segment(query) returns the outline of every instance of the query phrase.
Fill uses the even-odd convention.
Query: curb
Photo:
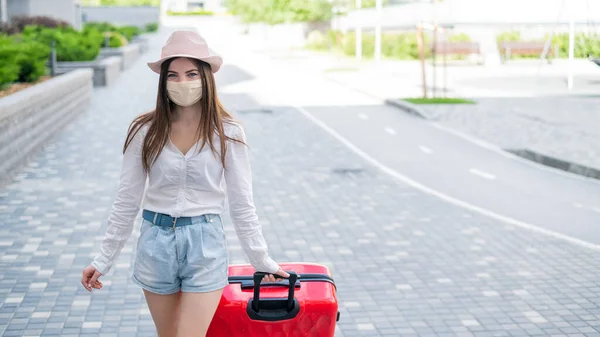
[[[600,170],[598,169],[550,156],[528,149],[505,149],[503,150],[518,156],[538,163],[546,166],[551,167],[575,174],[589,178],[600,180]]]
[[[400,99],[386,99],[385,102],[388,106],[389,105],[399,108],[410,114],[423,119],[431,119],[425,111],[418,107],[416,105]]]
[[[600,180],[600,169],[598,169],[562,159],[543,154],[529,149],[502,149],[502,150],[539,164],[575,174],[585,177]],[[429,121],[431,118],[422,109],[411,103],[398,99],[385,99],[386,104],[400,109],[407,113]]]

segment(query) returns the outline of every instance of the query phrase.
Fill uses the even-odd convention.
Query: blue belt
[[[143,210],[142,218],[146,220],[153,224],[158,226],[173,227],[187,226],[192,224],[192,219],[197,217],[173,217],[166,214],[153,212],[148,210]],[[204,217],[207,223],[208,222],[208,218],[205,214]]]

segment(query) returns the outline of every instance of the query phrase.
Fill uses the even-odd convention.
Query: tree
[[[251,23],[266,23],[272,25],[284,23],[301,22],[321,22],[330,20],[332,16],[332,7],[328,0],[227,0],[226,5],[231,13],[239,16],[244,22]]]

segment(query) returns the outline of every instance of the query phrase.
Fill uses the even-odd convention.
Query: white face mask
[[[201,99],[202,95],[202,84],[201,80],[193,80],[195,81],[175,82],[167,81],[167,94],[170,100],[171,100],[176,104],[183,107],[187,107],[193,105]]]

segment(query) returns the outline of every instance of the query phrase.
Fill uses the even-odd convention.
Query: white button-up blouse
[[[223,214],[225,207],[224,202],[226,195],[229,201],[230,215],[243,249],[250,262],[257,270],[271,273],[275,273],[279,268],[278,264],[269,257],[266,243],[261,231],[253,200],[251,171],[247,146],[238,142],[228,141],[224,169],[219,155],[215,155],[207,144],[200,150],[201,142],[196,143],[185,155],[169,140],[147,175],[143,169],[141,155],[143,143],[148,127],[144,126],[139,131],[124,153],[119,187],[108,222],[108,227],[99,253],[92,262],[92,266],[102,274],[106,274],[120,253],[125,243],[132,234],[133,225],[140,209],[140,204],[143,198],[143,208],[175,217],[197,216],[205,214]],[[245,134],[241,125],[233,122],[224,122],[225,135],[246,142]],[[217,134],[214,144],[219,154],[220,148]],[[148,180],[148,186],[144,194],[144,189]]]

